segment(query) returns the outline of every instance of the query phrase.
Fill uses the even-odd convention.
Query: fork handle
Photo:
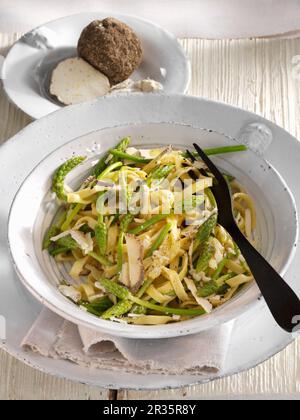
[[[298,328],[297,324],[300,320],[300,301],[295,293],[284,280],[250,243],[245,237],[236,224],[234,223],[227,229],[238,246],[247,262],[251,271],[266,302],[276,322],[286,331],[290,333],[295,332]]]

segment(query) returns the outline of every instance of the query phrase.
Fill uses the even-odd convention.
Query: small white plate
[[[12,102],[32,118],[37,119],[63,107],[49,94],[49,84],[53,68],[64,58],[76,56],[76,46],[82,29],[95,19],[102,19],[109,16],[109,13],[93,12],[68,16],[45,24],[26,34],[12,46],[5,60],[0,77],[3,81],[4,90]],[[190,79],[190,63],[177,39],[170,33],[157,25],[145,20],[131,16],[113,14],[113,16],[126,23],[134,29],[141,41],[143,52],[143,62],[131,77],[135,80],[140,80],[149,77],[159,82],[163,85],[165,93],[186,93]]]
[[[93,102],[65,108],[31,124],[2,146],[0,152],[0,169],[5,176],[0,177],[0,252],[1,270],[0,293],[0,321],[6,320],[7,339],[0,346],[14,356],[26,363],[47,373],[92,385],[117,389],[122,388],[151,389],[177,387],[201,383],[209,378],[190,375],[175,376],[167,375],[139,375],[89,369],[64,361],[45,358],[21,348],[20,343],[43,307],[23,287],[14,271],[7,242],[7,227],[9,211],[13,198],[24,180],[36,165],[47,155],[73,139],[102,129],[128,125],[166,122],[190,125],[194,127],[210,129],[240,140],[249,124],[258,124],[265,127],[272,135],[272,141],[264,156],[283,176],[295,199],[298,212],[300,208],[300,188],[297,174],[300,158],[300,143],[286,131],[257,115],[223,104],[192,97],[160,95],[147,95],[148,101],[147,109],[143,109],[145,99],[140,95],[132,95],[116,98],[106,98]],[[222,375],[227,376],[253,367],[280,351],[293,340],[293,336],[283,331],[277,326],[262,299],[259,306],[236,319],[230,343],[230,347]],[[284,277],[296,292],[300,296],[300,246],[296,250],[296,254]],[[282,144],[288,159],[282,157]],[[208,379],[216,379],[215,374]]]

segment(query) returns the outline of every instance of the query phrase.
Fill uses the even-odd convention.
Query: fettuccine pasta
[[[223,210],[218,208],[211,189],[214,179],[201,160],[192,160],[180,150],[175,150],[170,146],[164,149],[139,150],[129,146],[129,138],[125,138],[96,164],[90,175],[76,191],[64,190],[64,178],[71,169],[82,162],[84,158],[72,158],[58,169],[54,175],[52,188],[60,201],[64,201],[64,207],[46,233],[43,246],[59,264],[71,264],[69,275],[59,287],[60,291],[84,310],[105,319],[139,325],[156,325],[181,321],[209,313],[232,298],[240,289],[253,280],[249,267],[228,232],[218,224],[218,212]],[[253,199],[234,178],[226,174],[231,189],[234,213],[237,224],[249,241],[255,244],[256,214]]]

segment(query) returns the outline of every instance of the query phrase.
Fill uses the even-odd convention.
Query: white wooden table
[[[293,57],[300,54],[300,39],[286,40],[268,39],[209,41],[194,39],[185,39],[181,41],[192,62],[192,80],[189,93],[239,106],[268,118],[287,129],[291,133],[300,139],[300,80],[296,76],[295,66],[292,62]],[[118,391],[99,389],[55,378],[28,367],[0,350],[0,399],[172,399],[193,398],[197,399],[214,398],[289,398],[300,399],[300,340],[297,340],[282,352],[261,365],[246,372],[203,385],[188,387],[177,390],[142,392],[122,390]],[[0,89],[0,143],[5,141],[31,121],[27,116],[8,102]],[[0,34],[0,54],[5,54],[6,49],[18,38],[18,34]]]

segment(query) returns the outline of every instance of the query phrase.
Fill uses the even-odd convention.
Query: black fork
[[[280,327],[289,333],[294,332],[298,329],[299,325],[297,325],[300,315],[300,301],[296,294],[284,280],[263,257],[252,245],[246,238],[237,226],[233,213],[231,194],[227,182],[221,173],[198,145],[194,142],[194,146],[199,156],[209,169],[214,176],[216,181],[212,188],[218,207],[221,211],[218,212],[218,223],[224,227],[232,237],[240,249],[250,268],[264,298],[274,318]],[[193,155],[187,151],[191,159],[195,160]]]

